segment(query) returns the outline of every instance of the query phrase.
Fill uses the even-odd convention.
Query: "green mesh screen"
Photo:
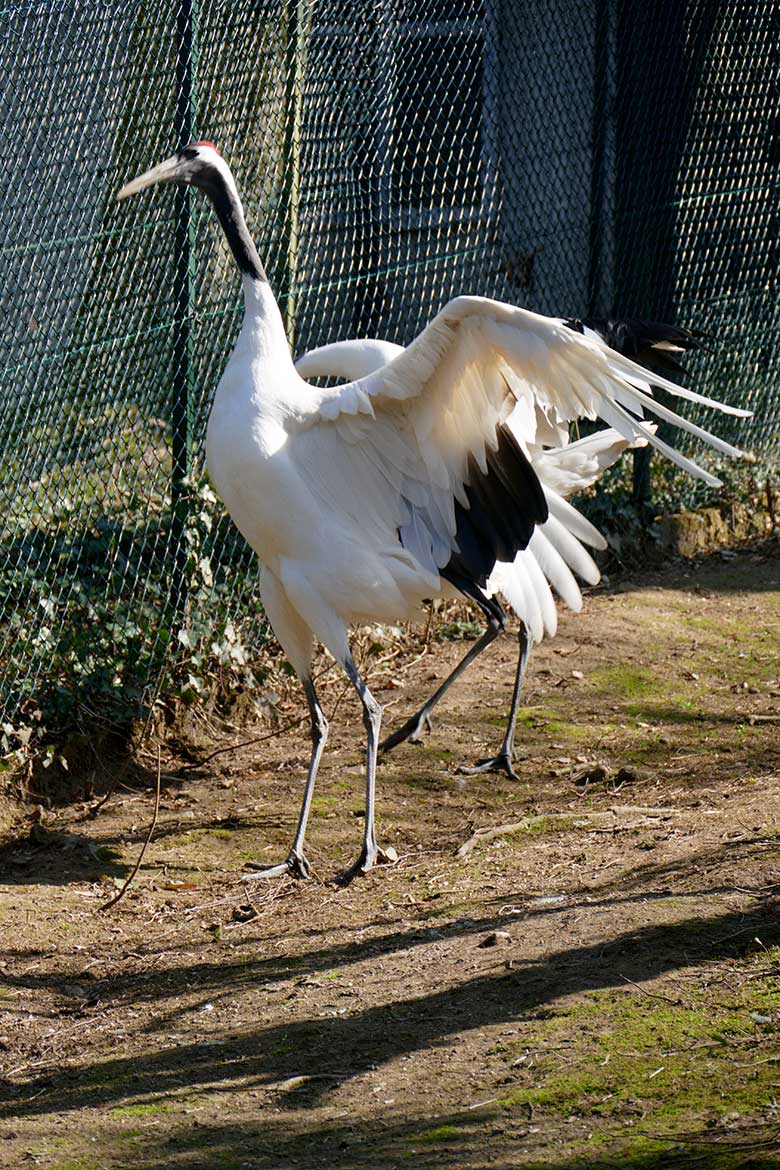
[[[777,271],[780,13],[774,0],[372,0],[190,0],[180,6],[160,1],[43,0],[0,8],[2,390],[0,406],[3,511],[0,674],[7,735],[45,705],[49,721],[146,702],[167,669],[196,693],[208,662],[243,669],[247,645],[256,652],[266,637],[251,558],[203,485],[201,447],[210,397],[241,321],[240,286],[210,206],[194,193],[166,188],[117,206],[112,196],[120,184],[195,137],[213,139],[231,164],[297,351],[343,336],[376,335],[407,342],[448,297],[474,291],[554,314],[619,313],[659,317],[700,328],[714,340],[690,365],[698,389],[757,411],[755,424],[717,419],[717,429],[769,458],[780,450]]]

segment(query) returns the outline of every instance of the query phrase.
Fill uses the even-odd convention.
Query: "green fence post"
[[[285,6],[285,110],[283,187],[282,194],[284,213],[284,236],[282,254],[284,273],[280,291],[283,299],[285,328],[290,346],[294,349],[296,317],[296,293],[299,243],[300,161],[303,91],[307,49],[306,0],[288,0]]]
[[[607,131],[610,118],[610,64],[611,12],[612,0],[596,0],[595,15],[594,48],[593,134],[590,207],[588,281],[588,316],[611,315],[612,305],[606,303],[605,286],[606,282],[605,263],[607,216],[613,209],[607,206]]]
[[[616,184],[616,314],[662,320],[673,320],[677,248],[675,199],[680,161],[685,148],[689,80],[686,67],[687,48],[685,30],[688,3],[670,5],[664,0],[627,0],[617,6],[618,140],[619,145]],[[633,451],[633,499],[641,520],[649,524],[655,514],[651,490],[650,467],[652,448],[648,446]]]
[[[188,549],[184,538],[188,507],[189,478],[192,472],[194,409],[194,383],[192,314],[196,295],[195,236],[191,188],[177,185],[175,189],[175,258],[176,324],[174,335],[174,380],[171,418],[172,440],[172,531],[174,554],[174,574],[171,584],[171,601],[175,615],[181,614],[186,606],[188,593]],[[179,0],[176,21],[177,52],[176,57],[177,100],[176,105],[176,133],[181,147],[196,138],[197,4],[197,0]]]

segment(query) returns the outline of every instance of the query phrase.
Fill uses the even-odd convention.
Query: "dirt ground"
[[[592,1167],[780,1167],[780,544],[776,542],[624,580],[591,593],[580,616],[562,613],[559,636],[533,653],[518,738],[517,782],[503,776],[463,777],[455,769],[498,745],[511,690],[517,640],[506,636],[448,696],[424,745],[399,747],[379,768],[379,842],[396,849],[400,860],[342,888],[331,881],[358,853],[362,806],[362,726],[352,698],[337,702],[308,837],[315,880],[242,881],[246,861],[281,859],[293,832],[308,750],[304,726],[214,758],[185,775],[164,755],[159,822],[131,891],[114,909],[100,910],[131,870],[151,821],[156,775],[153,749],[99,809],[94,800],[26,816],[2,851],[0,970],[0,1166],[49,1170],[222,1170],[300,1167],[371,1168]],[[370,676],[390,728],[411,711],[466,649],[465,640],[432,640],[426,654],[377,661]],[[301,712],[283,704],[283,724]],[[329,715],[341,688],[328,690]]]

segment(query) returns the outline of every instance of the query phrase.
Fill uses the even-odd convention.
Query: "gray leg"
[[[291,849],[285,861],[277,865],[267,866],[251,863],[251,867],[259,872],[245,876],[250,880],[254,878],[279,876],[288,873],[301,878],[309,878],[310,867],[303,851],[303,844],[319,763],[327,740],[328,723],[320,706],[312,680],[304,678],[303,683],[311,718],[312,751],[298,823]]]
[[[460,675],[492,642],[504,628],[504,624],[491,614],[488,618],[488,626],[485,632],[469,650],[450,674],[426,702],[423,707],[396,731],[386,738],[380,746],[380,752],[385,753],[407,739],[414,743],[420,739],[423,726],[430,728],[430,713],[441,698]]]
[[[357,692],[363,708],[363,719],[367,735],[366,766],[366,791],[364,833],[361,853],[356,863],[342,876],[342,880],[348,880],[357,875],[366,873],[376,865],[378,861],[390,861],[389,857],[378,847],[375,834],[375,781],[379,731],[381,722],[382,709],[372,695],[350,657],[345,664],[345,670]]]
[[[513,767],[514,743],[517,716],[522,686],[530,654],[532,642],[528,635],[525,625],[521,623],[519,637],[519,655],[507,728],[502,746],[497,756],[479,760],[475,766],[470,768],[462,767],[458,768],[459,773],[467,775],[503,771],[512,779],[518,779]]]

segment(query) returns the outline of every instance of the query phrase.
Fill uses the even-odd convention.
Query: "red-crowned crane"
[[[604,550],[608,544],[595,527],[567,502],[565,498],[591,486],[632,444],[610,427],[569,444],[566,430],[556,437],[560,445],[546,448],[538,442],[537,419],[517,407],[507,421],[541,481],[550,513],[548,520],[536,528],[527,547],[519,551],[512,563],[497,562],[486,582],[485,593],[503,595],[520,621],[518,661],[505,736],[497,754],[457,770],[466,775],[499,770],[516,779],[513,765],[515,730],[523,681],[532,646],[557,632],[557,615],[553,588],[572,611],[581,612],[583,598],[574,573],[593,586],[600,580],[600,570],[584,546]],[[677,355],[702,346],[696,335],[683,328],[640,320],[569,319],[565,325],[644,364],[681,371]],[[294,362],[297,370],[305,379],[330,377],[344,380],[364,377],[402,354],[403,347],[387,340],[363,338],[338,341],[307,351]],[[379,745],[382,754],[406,740],[418,742],[436,704],[477,653],[464,657],[418,712]],[[642,438],[634,446],[647,444]]]
[[[402,355],[367,376],[333,388],[314,388],[295,372],[280,313],[247,225],[232,173],[213,144],[196,141],[123,187],[116,196],[123,199],[159,182],[198,186],[211,200],[242,277],[246,317],[215,394],[207,429],[206,458],[210,475],[233,520],[259,557],[261,596],[274,632],[303,684],[311,717],[312,751],[297,828],[288,857],[261,873],[308,875],[303,838],[328,727],[310,674],[314,640],[318,638],[344,669],[360,698],[367,737],[365,815],[362,850],[350,874],[370,870],[381,857],[374,830],[375,773],[381,710],[355,666],[348,644],[349,623],[407,619],[415,615],[424,599],[459,591],[479,603],[492,630],[503,626],[503,609],[480,588],[498,560],[510,562],[549,514],[539,480],[505,420],[518,403],[553,431],[580,417],[600,417],[631,442],[644,437],[680,465],[712,482],[713,478],[657,438],[641,417],[645,407],[732,456],[741,452],[650,398],[646,373],[633,362],[569,329],[560,321],[479,297],[460,296],[445,306]],[[656,377],[672,394],[742,414]]]

